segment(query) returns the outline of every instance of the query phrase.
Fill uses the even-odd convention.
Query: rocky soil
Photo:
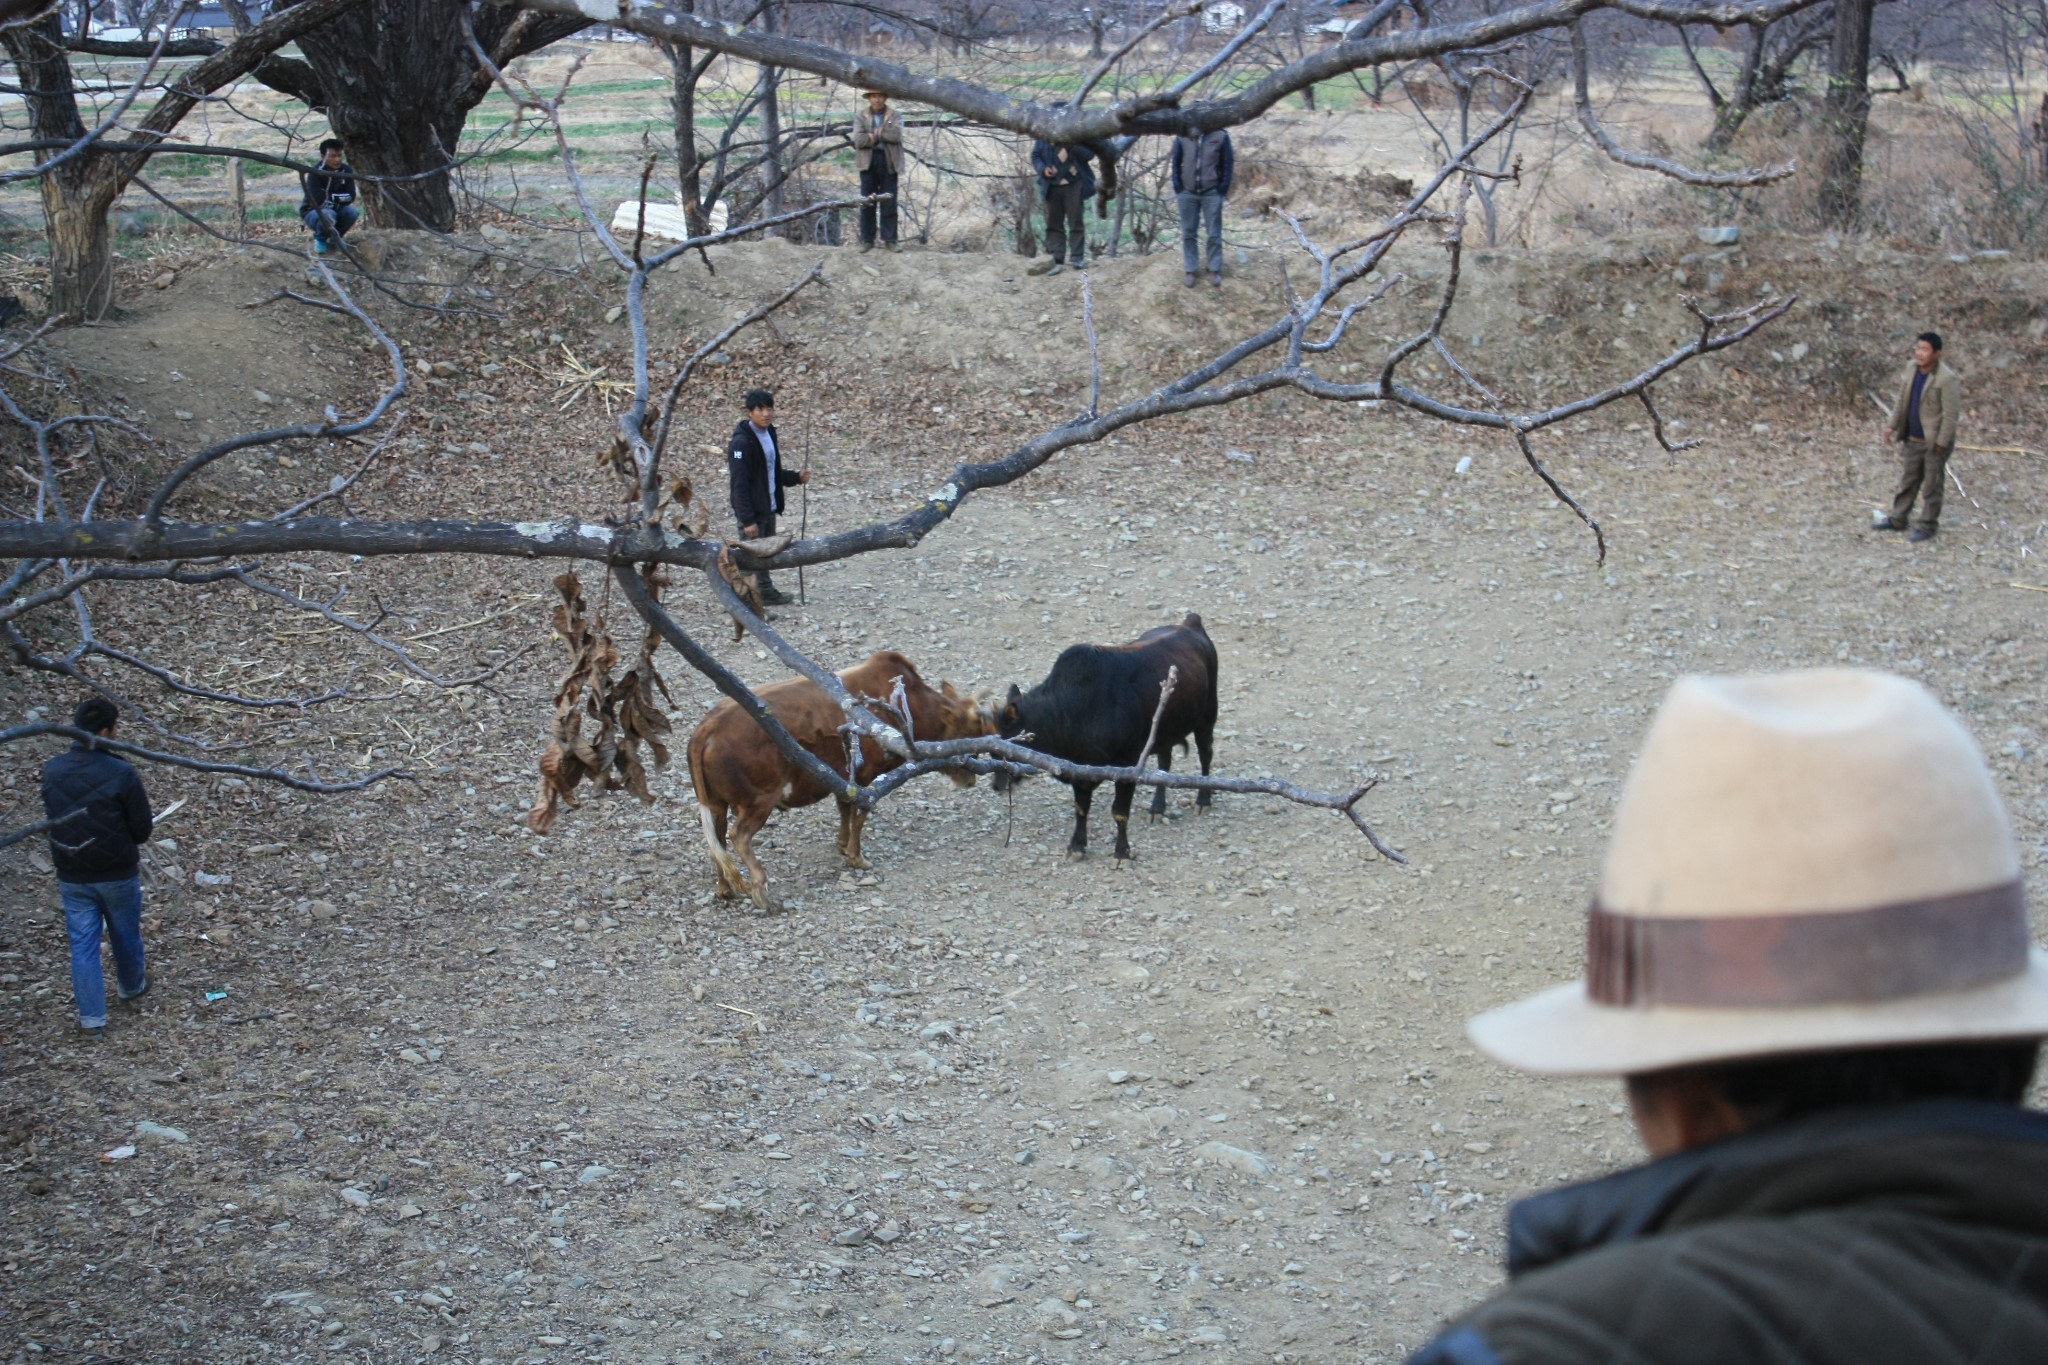
[[[867,874],[837,867],[829,807],[778,815],[762,845],[783,914],[716,903],[680,763],[653,806],[599,797],[543,839],[524,828],[556,670],[546,564],[357,564],[318,555],[273,570],[383,605],[437,671],[504,664],[489,689],[444,692],[347,646],[320,622],[234,596],[102,598],[101,626],[220,684],[296,694],[359,667],[365,700],[248,723],[196,702],[163,713],[280,758],[310,745],[333,770],[402,760],[420,779],[326,801],[184,773],[147,773],[158,806],[185,799],[150,853],[151,995],[92,1045],[74,1035],[54,888],[37,851],[9,850],[0,902],[0,1346],[8,1359],[465,1361],[1395,1361],[1499,1280],[1503,1209],[1517,1195],[1637,1158],[1615,1084],[1524,1079],[1477,1057],[1461,1033],[1468,1014],[1572,975],[1609,809],[1649,712],[1677,673],[1852,662],[1921,677],[1973,725],[2013,808],[2038,901],[2048,863],[2043,717],[2042,456],[1964,455],[1940,540],[1922,547],[1862,530],[1892,475],[1858,399],[1815,367],[1925,325],[1895,309],[1853,331],[1816,301],[1668,402],[1705,444],[1671,459],[1620,409],[1549,438],[1542,451],[1609,530],[1607,561],[1502,443],[1381,412],[1277,400],[1138,429],[968,506],[920,549],[815,569],[781,625],[834,663],[886,646],[977,692],[1037,679],[1067,642],[1115,639],[1199,610],[1221,651],[1220,769],[1332,786],[1380,772],[1364,813],[1412,865],[1391,865],[1333,815],[1237,796],[1134,828],[1137,862],[1065,862],[1065,790],[1039,781],[1004,799],[927,779],[870,821]],[[831,253],[830,287],[745,342],[685,402],[694,472],[713,481],[737,392],[765,377],[817,478],[810,523],[832,531],[901,511],[964,453],[986,454],[1074,412],[1086,378],[1073,279],[1031,280],[998,258]],[[602,515],[612,495],[593,472],[606,418],[592,397],[558,408],[562,348],[619,372],[602,289],[484,261],[443,279],[512,320],[436,326],[386,306],[418,357],[447,363],[351,506],[362,515]],[[377,383],[344,323],[259,300],[301,269],[197,254],[117,324],[60,342],[89,385],[181,444]],[[1634,369],[1650,337],[1683,337],[1666,284],[1685,243],[1630,258],[1505,259],[1474,286],[1481,355],[1532,393]],[[1177,261],[1113,262],[1096,279],[1112,398],[1279,306],[1271,261],[1249,260],[1221,297],[1178,289]],[[2041,441],[2008,420],[2039,376],[2026,321],[1949,325],[1986,446]],[[811,257],[773,243],[718,252],[659,298],[676,343],[692,342]],[[184,513],[238,515],[319,489],[363,452],[306,447],[222,471]],[[1805,248],[1755,248],[1738,279],[1873,308],[1899,258],[1832,274]],[[2041,315],[2036,266],[1941,264],[1983,305]],[[683,619],[757,682],[779,672],[686,582],[669,591]],[[32,818],[33,762],[20,753],[0,781],[0,817]],[[68,704],[45,680],[3,673],[7,714]],[[680,731],[713,694],[665,655]]]

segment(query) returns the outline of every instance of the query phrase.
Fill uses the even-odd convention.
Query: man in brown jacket
[[[1877,531],[1906,531],[1917,493],[1921,504],[1921,519],[1912,522],[1909,540],[1922,543],[1935,537],[1943,502],[1946,465],[1956,441],[1961,399],[1959,378],[1942,360],[1942,338],[1935,332],[1925,332],[1914,341],[1915,366],[1904,383],[1883,435],[1886,442],[1903,442],[1902,475],[1889,516],[1872,523]]]
[[[861,194],[865,200],[860,209],[859,239],[861,251],[871,250],[876,242],[879,217],[880,238],[886,249],[896,250],[898,238],[898,215],[897,192],[903,154],[903,126],[900,114],[888,105],[886,92],[871,89],[863,94],[867,107],[856,113],[852,138]],[[874,196],[885,196],[877,202]]]
[[[2048,1360],[2048,1116],[2023,1107],[2041,1039],[2048,1034],[2048,954],[2031,944],[2019,852],[1996,786],[1969,732],[1920,684],[1888,674],[1845,669],[1678,681],[1659,710],[1616,806],[1600,889],[1587,915],[1585,978],[1475,1017],[1468,1032],[1484,1053],[1526,1072],[1622,1077],[1649,1163],[1521,1201],[1508,1214],[1507,1286],[1442,1332],[1409,1365],[2017,1365]]]

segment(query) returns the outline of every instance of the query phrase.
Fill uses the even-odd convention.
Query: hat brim
[[[2017,977],[1985,987],[1878,1002],[1772,1009],[1727,1009],[1605,1006],[1590,1001],[1581,982],[1567,984],[1472,1018],[1467,1035],[1487,1055],[1518,1069],[1541,1074],[1599,1076],[1638,1074],[1680,1066],[1785,1054],[1909,1044],[2048,1037],[2048,953],[2031,947],[2027,970]]]

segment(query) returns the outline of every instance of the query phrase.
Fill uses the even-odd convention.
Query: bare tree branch
[[[1581,123],[1591,138],[1610,159],[1634,169],[1652,171],[1683,183],[1706,188],[1749,188],[1788,178],[1798,170],[1796,159],[1775,167],[1727,172],[1707,172],[1689,168],[1662,158],[1626,150],[1618,144],[1599,121],[1592,110],[1588,90],[1588,63],[1586,45],[1581,27],[1575,22],[1570,29],[1574,67],[1574,103]]]

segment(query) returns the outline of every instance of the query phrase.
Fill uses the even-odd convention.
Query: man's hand
[[[752,524],[748,524],[742,528],[742,538],[750,540],[758,537],[759,533],[758,525]]]
[[[1041,172],[1045,178],[1053,178],[1056,173],[1055,168],[1048,166]]]
[[[810,480],[810,474],[808,470],[803,470],[798,472],[796,481],[800,484],[807,484]]]

